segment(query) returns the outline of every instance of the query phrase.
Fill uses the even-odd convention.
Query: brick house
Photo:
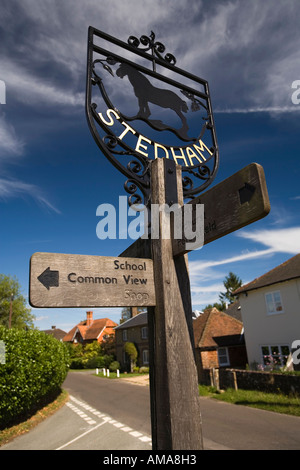
[[[206,311],[193,321],[195,348],[195,354],[199,380],[205,375],[205,370],[223,367],[245,368],[247,361],[247,357],[243,332],[243,323],[238,319],[224,312],[220,312],[216,308],[206,309]],[[237,309],[231,306],[231,309],[237,313]]]
[[[93,311],[89,311],[85,314],[87,315],[86,319],[75,326],[64,336],[63,341],[75,344],[80,344],[84,345],[92,342],[97,340],[100,344],[115,335],[115,331],[114,329],[118,324],[107,318],[97,319],[93,319]]]
[[[116,358],[123,370],[130,370],[130,360],[124,350],[125,343],[130,342],[134,344],[138,352],[137,366],[142,367],[142,366],[149,367],[149,351],[148,328],[147,312],[141,312],[119,325],[115,327],[116,351]]]

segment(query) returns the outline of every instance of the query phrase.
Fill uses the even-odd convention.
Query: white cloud
[[[260,258],[260,257],[272,254],[274,250],[270,248],[265,250],[259,250],[251,252],[242,253],[238,255],[226,258],[220,260],[198,261],[193,261],[189,263],[189,267],[191,276],[196,276],[200,274],[205,269],[216,267],[222,265],[234,263],[251,259]]]
[[[41,106],[47,104],[65,106],[84,106],[85,92],[75,92],[73,86],[65,87],[67,79],[61,83],[56,83],[53,77],[52,81],[50,76],[46,76],[41,79],[35,72],[35,71],[23,66],[21,66],[10,60],[6,60],[3,64],[4,71],[2,75],[7,85],[7,93],[20,103],[21,103],[33,106],[39,105]]]
[[[294,106],[277,106],[261,107],[257,106],[257,107],[232,108],[216,108],[213,113],[217,113],[222,114],[220,113],[229,114],[234,114],[238,113],[242,114],[255,113],[268,113],[272,114],[283,113],[293,113],[300,112],[300,107]]]
[[[45,208],[60,214],[60,211],[52,205],[42,193],[40,189],[36,185],[26,183],[15,179],[6,179],[0,178],[0,198],[4,200],[11,198],[24,196],[28,195],[36,200],[40,204]]]
[[[245,231],[241,231],[237,236],[260,243],[265,246],[269,247],[267,251],[275,253],[283,253],[296,254],[300,253],[300,227],[289,227],[291,228],[286,228],[270,230],[266,229],[267,230]]]
[[[19,156],[23,154],[25,145],[23,141],[19,139],[14,128],[11,124],[7,122],[3,114],[0,118],[0,162],[7,158],[7,155],[12,156]]]
[[[228,265],[229,269],[232,270],[232,264],[239,263],[243,263],[244,268],[252,261],[259,260],[282,253],[286,253],[292,256],[300,253],[300,227],[289,227],[291,228],[258,230],[254,231],[240,231],[235,235],[259,244],[264,245],[267,249],[261,249],[239,253],[233,256],[214,260],[194,261],[189,261],[189,268],[191,283],[192,302],[194,307],[199,306],[203,307],[208,304],[212,304],[218,300],[219,294],[224,288],[223,284],[219,281],[224,279],[225,275],[218,267]]]

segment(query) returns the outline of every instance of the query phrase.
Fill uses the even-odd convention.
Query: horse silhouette
[[[149,106],[149,102],[161,107],[173,110],[179,117],[182,123],[182,130],[187,131],[188,129],[187,121],[183,113],[188,111],[187,103],[183,100],[175,93],[170,90],[158,88],[152,85],[148,79],[140,72],[128,64],[122,63],[116,72],[116,75],[121,78],[127,75],[128,79],[132,86],[136,97],[138,98],[139,110],[137,117],[147,120],[151,113]]]

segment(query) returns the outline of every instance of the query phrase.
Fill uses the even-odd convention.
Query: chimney
[[[56,329],[56,326],[52,326],[52,329]]]
[[[87,316],[86,321],[86,326],[90,327],[89,326],[93,323],[93,313],[92,311],[88,311],[86,312]]]
[[[138,310],[137,307],[131,307],[131,317],[133,317],[137,315],[138,314]]]

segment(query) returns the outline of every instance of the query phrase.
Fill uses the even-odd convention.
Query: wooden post
[[[188,317],[189,309],[191,315],[189,284],[187,269],[186,258],[182,257],[175,264],[172,248],[172,239],[151,239],[156,299],[156,306],[149,309],[149,331],[151,356],[150,378],[152,425],[152,440],[153,450],[198,450],[203,448],[197,373],[192,342],[191,321]],[[156,159],[151,166],[151,204],[166,204],[166,181],[168,177],[165,159]],[[164,223],[164,214],[160,213],[160,231]],[[180,173],[173,161],[178,183],[182,179],[177,177]],[[170,172],[170,160],[167,164]],[[179,201],[181,191],[179,187]]]

